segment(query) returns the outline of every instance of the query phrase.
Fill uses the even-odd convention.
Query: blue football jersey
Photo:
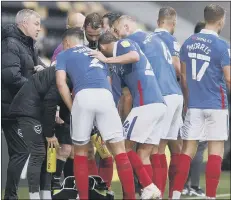
[[[123,39],[115,43],[114,50],[114,56],[119,56],[127,53],[131,51],[135,51],[139,53],[140,59],[139,61],[134,63],[121,65],[119,68],[119,74],[121,78],[129,89],[131,93],[133,100],[133,107],[137,107],[153,103],[165,103],[163,98],[158,84],[152,68],[149,62],[146,57],[141,50],[138,44],[131,40],[127,39]]]
[[[230,66],[230,46],[226,42],[219,38],[218,34],[213,31],[209,30],[203,29],[200,33],[190,36],[184,43],[181,49],[180,56],[181,61],[186,64],[186,75],[187,83],[189,94],[188,108],[209,109],[226,109],[227,105],[226,84],[224,79],[223,68],[225,66]]]
[[[57,61],[56,70],[62,70],[66,71],[72,82],[75,94],[81,90],[83,89],[94,88],[103,88],[107,89],[111,91],[111,87],[107,77],[109,73],[107,65],[101,62],[97,59],[89,56],[88,53],[91,50],[87,47],[82,45],[77,45],[79,46],[74,47],[60,53],[57,57]]]
[[[180,48],[180,46],[175,37],[172,35],[166,30],[161,28],[156,28],[154,34],[156,35],[166,44],[170,52],[171,56],[179,56]]]
[[[117,64],[108,64],[109,66],[110,75],[112,84],[112,92],[115,104],[116,104],[117,107],[119,102],[119,101],[122,94],[122,83],[120,78],[118,74],[119,66],[121,65]]]
[[[152,33],[147,33],[142,31],[138,31],[127,37],[130,39],[134,41],[138,44],[145,55],[149,61],[154,71],[161,90],[163,96],[169,95],[176,94],[182,95],[181,89],[177,81],[175,69],[172,63],[172,58],[167,47],[163,41],[159,39],[156,35]]]

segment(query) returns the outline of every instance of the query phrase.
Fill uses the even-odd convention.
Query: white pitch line
[[[231,195],[231,194],[220,194],[216,195],[216,197],[227,197]],[[206,197],[202,198],[204,197],[191,197],[187,198],[181,198],[184,199],[203,199],[201,198],[206,199]]]

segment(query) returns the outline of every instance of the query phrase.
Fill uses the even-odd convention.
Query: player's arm
[[[102,53],[98,51],[92,50],[90,54],[89,52],[89,55],[96,58],[102,62],[109,64],[126,64],[138,62],[140,58],[139,53],[138,55],[137,51],[131,51],[127,53],[116,57],[112,57],[106,58]]]
[[[67,107],[68,107],[69,111],[71,111],[73,101],[72,103],[72,101],[71,94],[66,81],[66,72],[63,70],[57,70],[56,73],[56,84],[60,94],[63,100]]]
[[[181,81],[180,79],[182,91],[184,99],[184,104],[185,108],[187,108],[188,100],[188,90],[187,86],[186,73],[186,64],[183,62],[181,62],[181,75],[180,77]]]
[[[120,64],[126,64],[138,62],[140,58],[138,53],[135,51],[131,51],[127,53],[119,56],[115,57],[106,58],[105,62],[111,64],[111,63]]]
[[[71,111],[73,101],[72,100],[70,90],[68,86],[67,81],[66,69],[65,60],[63,56],[63,54],[59,54],[57,58],[56,73],[56,84],[60,94],[63,100],[67,107],[68,107],[69,111]]]
[[[172,56],[173,65],[175,69],[177,77],[180,77],[181,73],[181,67],[180,60],[178,56]]]
[[[170,52],[172,56],[172,59],[173,65],[175,69],[177,77],[180,77],[181,75],[181,65],[179,57],[180,46],[178,42],[177,43],[176,39],[173,39],[170,44],[169,47]]]
[[[223,70],[224,76],[227,86],[227,87],[230,93],[230,46],[226,47],[225,46],[225,50],[223,54],[222,52],[221,61],[221,66]]]
[[[130,92],[128,88],[126,87],[125,86],[122,90],[122,95],[120,99],[120,106],[121,110],[120,114],[121,116],[122,122],[124,122],[130,112],[132,108],[132,97]]]
[[[140,59],[139,53],[137,51],[136,47],[128,41],[126,40],[124,40],[118,43],[117,44],[117,52],[119,48],[119,50],[121,53],[122,54],[118,56],[114,55],[114,57],[112,57],[106,58],[101,52],[97,51],[92,51],[88,54],[96,58],[105,63],[112,64],[126,64],[138,62]]]
[[[108,81],[110,85],[112,85],[112,81],[111,76],[112,75],[110,70],[110,66],[106,64],[105,63],[106,72]]]
[[[5,46],[2,49],[1,55],[2,61],[1,65],[1,69],[2,77],[1,75],[2,81],[3,84],[10,85],[14,88],[15,92],[19,92],[17,91],[22,87],[24,83],[28,81],[28,79],[27,78],[23,76],[22,71],[24,67],[25,66],[21,66],[21,62],[19,54],[20,54],[19,50],[17,45],[16,45],[12,42],[3,42],[1,47]]]
[[[230,65],[228,66],[223,67],[224,76],[226,81],[227,87],[230,93]]]
[[[186,66],[185,62],[181,62],[181,74],[180,79],[182,91],[184,99],[184,114],[186,114],[186,111],[188,103],[188,90],[187,86],[186,73]]]

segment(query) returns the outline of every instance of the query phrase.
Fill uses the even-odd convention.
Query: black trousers
[[[4,133],[8,148],[9,160],[7,170],[7,176],[4,199],[18,199],[17,193],[19,181],[20,181],[20,177],[22,170],[29,155],[28,151],[27,146],[22,137],[22,132],[17,121],[15,120],[2,120],[2,128]]]
[[[203,156],[204,152],[207,147],[208,143],[207,141],[203,141],[198,143],[198,146],[196,154],[193,159],[191,163],[190,168],[188,179],[186,185],[189,185],[189,181],[191,186],[200,186],[200,177],[202,169],[203,163]]]
[[[7,172],[7,181],[5,191],[5,195],[4,199],[18,199],[17,192],[19,182],[23,167],[24,167],[26,162],[29,156],[29,160],[27,168],[27,175],[29,190],[29,192],[39,192],[39,186],[41,190],[50,190],[51,186],[51,174],[46,172],[46,158],[45,160],[46,152],[45,141],[42,132],[42,127],[39,121],[31,118],[25,117],[21,117],[14,121],[7,121],[2,124],[3,129],[6,139],[8,147],[9,158],[9,162]]]
[[[17,120],[22,131],[23,136],[23,140],[24,140],[27,146],[29,154],[30,155],[27,170],[27,175],[29,190],[30,193],[38,192],[41,190],[50,190],[51,182],[51,174],[47,173],[46,170],[46,145],[45,139],[42,133],[42,128],[41,123],[37,120],[27,117],[21,117],[17,119]]]

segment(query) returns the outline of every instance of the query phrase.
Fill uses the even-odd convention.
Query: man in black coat
[[[10,106],[9,111],[9,116],[15,117],[21,129],[21,135],[27,146],[30,155],[28,164],[27,173],[28,182],[30,199],[51,199],[50,188],[46,190],[46,194],[39,193],[41,189],[40,184],[40,174],[47,173],[44,171],[41,172],[42,165],[46,155],[45,140],[47,141],[48,146],[57,147],[58,145],[58,141],[54,134],[56,109],[57,105],[61,103],[61,99],[58,91],[56,86],[55,73],[55,67],[49,67],[35,74],[24,84],[15,97]],[[22,161],[28,159],[28,154],[23,152],[18,153]],[[50,186],[50,180],[42,180],[46,184]]]
[[[3,27],[1,39],[1,56],[2,60],[1,67],[1,81],[2,87],[1,92],[2,126],[7,143],[8,146],[9,160],[7,172],[7,181],[5,191],[5,199],[17,199],[17,189],[20,178],[20,172],[22,171],[24,162],[18,164],[20,159],[18,152],[27,152],[27,148],[26,145],[20,136],[21,131],[16,120],[13,118],[9,118],[8,111],[10,105],[14,97],[26,81],[37,71],[44,69],[44,67],[38,56],[36,49],[33,47],[40,30],[40,18],[39,14],[32,10],[24,9],[17,13],[16,20],[16,24],[10,24]]]

